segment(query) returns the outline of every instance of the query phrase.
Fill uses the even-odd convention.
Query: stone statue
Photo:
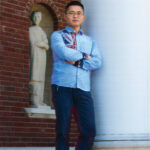
[[[45,79],[46,61],[46,51],[47,51],[49,47],[48,45],[48,41],[47,37],[45,33],[39,25],[40,22],[42,18],[42,16],[41,12],[35,11],[31,13],[31,17],[32,25],[29,29],[29,36],[31,47],[31,78],[30,82],[31,90],[31,102],[33,106],[34,107],[38,107],[47,106],[44,102],[44,91]]]

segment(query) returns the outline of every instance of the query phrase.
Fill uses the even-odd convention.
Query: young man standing
[[[100,68],[102,61],[102,59],[100,51],[93,40],[82,32],[81,25],[85,18],[84,13],[84,6],[78,1],[73,1],[68,3],[65,9],[65,13],[64,17],[67,24],[66,28],[62,30],[53,32],[51,39],[51,45],[53,56],[53,70],[51,78],[53,100],[56,112],[56,150],[68,150],[69,148],[68,141],[69,143],[69,138],[68,133],[69,135],[70,128],[72,109],[73,108],[80,133],[80,137],[77,145],[75,150],[91,150],[91,149],[95,135],[95,122],[93,102],[90,91],[90,74],[92,70]]]

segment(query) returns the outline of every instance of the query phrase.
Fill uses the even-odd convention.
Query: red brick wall
[[[23,110],[24,107],[29,107],[30,102],[29,97],[29,90],[28,86],[29,80],[29,70],[30,66],[29,48],[28,30],[29,26],[29,12],[34,4],[41,3],[48,7],[53,15],[55,24],[54,25],[56,30],[63,28],[65,25],[63,21],[63,17],[64,7],[69,0],[0,0],[0,147],[11,146],[19,147],[20,146],[55,146],[55,120],[49,119],[35,119],[26,117],[26,116]],[[77,132],[76,124],[73,122],[71,133],[71,145],[74,145],[76,142],[78,133]]]

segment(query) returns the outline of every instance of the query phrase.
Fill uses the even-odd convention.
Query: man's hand
[[[75,63],[75,61],[70,61],[64,60],[69,64],[74,65]]]
[[[85,54],[85,58],[88,59],[89,59],[91,58],[92,57],[87,54]]]

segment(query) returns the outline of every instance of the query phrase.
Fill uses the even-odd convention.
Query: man
[[[62,30],[53,32],[51,39],[51,45],[53,56],[53,70],[51,78],[53,100],[56,112],[56,150],[68,150],[69,148],[68,144],[69,140],[69,136],[68,135],[70,130],[71,114],[74,109],[76,120],[78,124],[78,128],[80,132],[80,136],[79,141],[76,147],[76,150],[91,150],[91,149],[95,135],[95,122],[94,113],[93,102],[90,91],[90,71],[101,67],[102,59],[100,52],[95,43],[91,38],[84,34],[80,28],[82,23],[85,19],[84,12],[84,6],[80,2],[76,1],[71,1],[73,2],[68,3],[65,9],[65,13],[64,17],[67,24],[66,28]]]

